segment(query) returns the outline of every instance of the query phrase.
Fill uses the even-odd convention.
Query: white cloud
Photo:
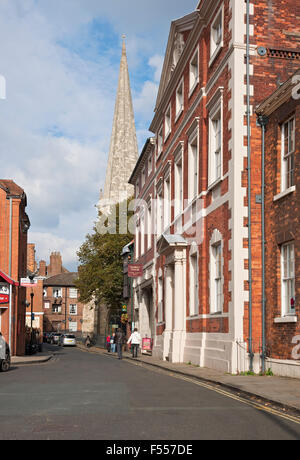
[[[183,3],[172,0],[131,0],[127,2],[116,0],[109,2],[105,0],[0,0],[0,36],[1,50],[0,73],[6,79],[6,100],[0,100],[0,149],[2,178],[13,179],[24,188],[28,198],[28,213],[31,221],[30,240],[36,243],[38,257],[46,258],[51,250],[61,250],[65,264],[76,264],[76,251],[86,235],[92,228],[96,213],[94,205],[98,200],[99,189],[103,188],[112,124],[121,50],[121,34],[127,34],[127,51],[133,91],[138,140],[141,147],[149,134],[147,130],[152,119],[162,62],[171,20],[195,9],[196,0],[187,0]]]

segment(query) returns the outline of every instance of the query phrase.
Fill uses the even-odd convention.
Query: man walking
[[[123,334],[120,328],[118,328],[115,337],[115,342],[117,346],[118,359],[122,359],[122,354],[123,338]]]
[[[138,349],[141,343],[141,336],[139,333],[137,328],[135,328],[128,341],[127,344],[131,343],[132,344],[132,348],[133,358],[137,358]]]

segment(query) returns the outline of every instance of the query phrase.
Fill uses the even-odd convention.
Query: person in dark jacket
[[[117,347],[118,359],[122,359],[122,349],[124,337],[123,333],[119,327],[115,335],[115,342]]]

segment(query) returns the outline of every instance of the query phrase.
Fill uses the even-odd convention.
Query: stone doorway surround
[[[165,330],[163,334],[163,359],[175,363],[183,362],[185,341],[186,337],[186,251],[188,243],[181,235],[169,235],[163,234],[159,240],[157,245],[159,254],[165,256],[165,311]]]

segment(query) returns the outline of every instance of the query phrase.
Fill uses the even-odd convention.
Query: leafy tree
[[[78,278],[76,283],[80,296],[80,301],[86,303],[94,299],[99,302],[103,302],[112,310],[116,310],[120,308],[122,302],[123,292],[123,261],[121,255],[123,247],[129,243],[133,237],[129,232],[125,234],[120,234],[120,217],[124,217],[127,222],[132,217],[133,213],[126,210],[126,216],[122,210],[120,215],[120,205],[116,205],[116,219],[115,234],[107,233],[99,233],[95,225],[93,233],[86,236],[86,240],[80,248],[77,254],[79,258],[80,266],[78,272]],[[121,209],[125,209],[123,205]]]

